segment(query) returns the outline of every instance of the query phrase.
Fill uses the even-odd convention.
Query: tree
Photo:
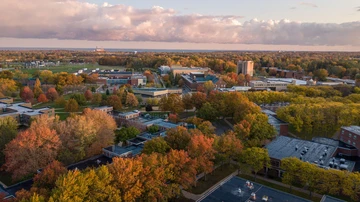
[[[215,152],[216,152],[213,147],[214,140],[213,138],[209,138],[205,136],[202,134],[198,135],[194,135],[192,136],[187,148],[190,157],[194,159],[196,163],[196,168],[198,173],[202,173],[203,172],[206,174],[210,173],[213,169],[213,163],[212,161],[215,157]],[[205,178],[206,180],[206,176],[205,174]]]
[[[146,111],[153,111],[152,105],[148,104],[147,104],[145,108]]]
[[[158,132],[159,132],[159,126],[155,125],[151,125],[151,126],[147,128],[147,131],[152,134],[154,134]]]
[[[174,114],[177,114],[183,111],[184,111],[183,103],[181,99],[180,95],[175,94],[171,94],[167,97],[162,97],[159,102],[159,108],[163,111],[169,111]]]
[[[325,81],[328,79],[325,77],[328,77],[328,71],[325,69],[319,69],[314,72],[314,76],[320,81]]]
[[[90,90],[86,90],[84,94],[86,100],[88,101],[92,100],[92,98],[93,96],[91,91]]]
[[[35,82],[33,90],[35,98],[38,98],[40,94],[43,94],[43,92],[41,88],[41,83],[38,77]]]
[[[194,108],[193,100],[192,99],[192,95],[188,93],[184,95],[183,94],[182,100],[184,104],[184,109],[186,110],[190,110]]]
[[[108,166],[110,172],[113,176],[113,186],[120,191],[121,201],[134,201],[142,195],[143,189],[142,183],[141,176],[143,169],[143,165],[141,161],[137,158],[113,158],[113,163]]]
[[[66,103],[65,107],[65,111],[68,112],[77,112],[79,110],[79,106],[76,100],[74,99],[69,99]]]
[[[38,169],[44,167],[55,159],[58,153],[61,143],[61,142],[55,130],[51,129],[48,125],[48,117],[44,115],[40,117],[33,121],[29,129],[19,133],[17,137],[7,144],[4,153],[6,158],[6,162],[4,166],[7,172],[12,172],[13,179],[19,179],[24,176],[33,173]]]
[[[65,107],[66,103],[66,101],[64,97],[60,97],[56,99],[55,102],[55,106],[57,107],[61,107],[61,108]]]
[[[283,175],[282,182],[284,182],[286,184],[290,185],[290,190],[293,188],[291,187],[297,183],[298,183],[298,174],[299,168],[302,162],[298,159],[294,157],[290,157],[292,158],[288,158],[282,159],[281,164],[281,169],[283,169],[285,171]]]
[[[197,129],[198,129],[205,135],[209,136],[213,134],[215,134],[215,129],[216,129],[212,124],[212,123],[208,121],[205,121],[201,122],[201,123],[197,125]]]
[[[112,95],[107,98],[107,103],[108,105],[113,107],[114,110],[121,110],[122,108],[122,102],[120,98],[116,95]]]
[[[42,188],[46,189],[49,191],[55,187],[55,183],[58,178],[62,175],[66,173],[67,173],[67,169],[65,168],[63,164],[58,161],[55,160],[47,165],[43,170],[34,177],[34,182],[33,187]]]
[[[173,123],[177,123],[179,119],[178,118],[176,114],[169,114],[168,119],[169,121]]]
[[[47,98],[52,101],[56,100],[59,96],[57,90],[54,88],[49,88],[46,94]]]
[[[100,93],[96,93],[92,95],[91,103],[97,105],[99,105],[101,103],[102,99],[102,95]]]
[[[69,97],[72,99],[76,100],[77,103],[81,106],[87,105],[86,104],[87,99],[85,98],[84,94],[76,93],[77,94],[73,94]]]
[[[229,132],[221,136],[216,138],[215,141],[215,150],[217,151],[216,156],[219,159],[226,161],[227,160],[229,164],[231,160],[238,160],[242,152],[243,147],[241,141],[237,138],[233,132]]]
[[[21,91],[20,96],[22,99],[23,100],[27,102],[33,101],[31,100],[34,98],[34,94],[31,89],[27,86],[25,86]]]
[[[149,154],[147,155],[154,153],[154,152],[162,154],[166,154],[170,149],[170,147],[167,143],[162,137],[158,137],[146,142],[142,151],[142,153]]]
[[[44,103],[48,102],[48,100],[45,94],[43,94],[43,93],[39,95],[37,101],[43,103]]]
[[[165,138],[165,139],[171,148],[177,150],[185,150],[187,147],[191,139],[191,136],[186,128],[180,126],[175,128],[170,129],[167,131],[167,135]]]
[[[126,103],[128,106],[135,107],[139,105],[138,99],[136,97],[133,93],[127,93],[126,99]]]
[[[9,116],[10,117],[4,117],[0,119],[0,163],[3,164],[5,160],[3,150],[4,150],[6,145],[16,137],[17,133],[18,124],[14,118]]]
[[[204,87],[206,94],[208,94],[213,90],[215,89],[215,86],[212,81],[207,81],[204,83]]]
[[[257,173],[265,167],[269,167],[270,161],[270,157],[269,157],[267,149],[255,147],[251,147],[244,150],[241,156],[242,161],[249,166],[252,171],[253,173],[254,171],[255,182]]]
[[[16,82],[14,80],[10,79],[6,79],[0,78],[0,91],[2,94],[7,96],[12,94],[12,93],[16,92],[17,88]]]
[[[140,132],[137,128],[130,126],[132,127],[124,127],[119,130],[115,132],[115,143],[117,143],[121,142],[126,143],[127,140],[134,138],[141,133]]]
[[[217,117],[217,113],[218,113],[216,109],[208,102],[206,102],[197,113],[197,116],[200,118],[211,121],[215,120]]]
[[[191,97],[193,105],[194,105],[197,110],[199,110],[206,101],[207,97],[206,99],[206,95],[205,93],[197,92],[195,93],[193,93]]]
[[[108,88],[106,91],[106,95],[110,95],[110,92]]]
[[[196,173],[196,164],[193,159],[191,159],[187,152],[183,150],[171,150],[167,155],[169,166],[168,166],[171,172],[173,173],[174,177],[171,183],[175,183],[181,185],[184,189],[188,189],[189,188],[195,183],[197,171]]]
[[[90,169],[84,172],[81,172],[77,170],[70,171],[65,175],[61,176],[56,182],[56,186],[52,193],[49,201],[107,201],[112,202],[121,201],[120,192],[112,185],[113,177],[109,170],[106,166],[103,166],[98,169]]]

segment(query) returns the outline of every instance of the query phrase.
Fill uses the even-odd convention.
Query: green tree
[[[159,102],[159,108],[163,111],[169,111],[174,114],[177,114],[184,111],[184,108],[182,100],[180,96],[181,95],[174,94],[170,94],[170,95],[166,97],[162,97]]]
[[[191,136],[187,129],[183,127],[180,126],[178,127],[167,130],[167,135],[165,138],[165,139],[170,147],[173,149],[178,150],[185,150],[187,147],[191,139]]]
[[[215,89],[215,86],[212,81],[207,81],[204,83],[204,87],[206,94],[208,94],[213,90]]]
[[[3,164],[5,160],[3,150],[4,150],[6,145],[16,137],[17,133],[18,124],[14,118],[12,117],[3,117],[5,118],[0,118],[0,163]]]
[[[102,95],[99,93],[94,93],[92,96],[91,102],[92,104],[99,105],[101,103],[102,99]]]
[[[319,69],[314,72],[314,76],[320,81],[324,81],[328,80],[325,78],[329,76],[327,75],[329,75],[327,70],[325,69]]]
[[[77,112],[79,110],[79,106],[76,100],[74,99],[69,99],[66,103],[65,107],[65,111],[68,112]]]
[[[147,130],[148,132],[154,134],[158,132],[159,132],[159,126],[155,125],[153,125],[147,128]]]
[[[256,177],[257,173],[265,167],[269,167],[270,163],[270,157],[269,157],[267,149],[255,147],[251,147],[244,150],[241,156],[241,160],[247,165],[248,165],[252,172],[254,172],[254,178],[256,182]]]
[[[106,95],[110,95],[110,92],[108,88],[106,91]]]
[[[142,151],[142,153],[149,154],[147,155],[154,153],[154,152],[162,154],[166,154],[170,149],[170,147],[164,139],[165,138],[159,137],[146,142]]]
[[[81,106],[87,105],[86,104],[86,102],[87,100],[84,94],[78,93],[71,95],[70,98],[76,100],[77,103]]]
[[[140,132],[137,128],[130,126],[132,127],[124,127],[119,130],[118,129],[115,133],[115,143],[117,143],[121,142],[126,143],[127,140],[134,138],[141,133]]]
[[[197,113],[197,116],[200,118],[211,121],[215,120],[217,117],[218,112],[217,111],[209,102],[206,102]]]

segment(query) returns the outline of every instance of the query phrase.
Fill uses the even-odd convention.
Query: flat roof
[[[245,202],[249,201],[260,202],[264,202],[263,197],[267,197],[268,201],[277,202],[309,202],[311,201],[291,194],[287,193],[253,182],[235,176],[228,181],[224,183],[219,185],[219,187],[200,201],[205,202],[213,202],[230,201]],[[251,194],[256,193],[256,200],[250,200]],[[247,181],[253,184],[253,188],[250,188],[246,185]]]
[[[122,155],[127,153],[130,152],[134,155],[140,154],[143,148],[143,145],[133,145],[125,147],[121,147],[116,145],[114,147],[116,148],[111,152],[118,154],[118,155]],[[106,148],[107,150],[109,149],[107,148]]]
[[[108,106],[99,106],[101,107],[96,107],[93,109],[103,109],[112,108],[114,107]]]
[[[131,111],[132,112],[127,112],[119,113],[119,115],[124,115],[125,116],[134,114],[138,114],[141,112],[137,112]]]
[[[300,159],[306,162],[312,163],[324,168],[329,168],[330,164],[334,163],[340,166],[340,159],[333,157],[337,149],[337,146],[330,145],[309,141],[283,136],[279,136],[265,147],[268,149],[269,156],[272,158],[281,160],[281,159],[289,157],[295,157]],[[348,170],[352,171],[355,165],[355,162],[346,160],[344,164],[346,165]]]
[[[341,128],[353,133],[358,134],[356,135],[360,135],[360,126],[356,126],[352,125],[354,126],[345,126],[341,127]]]
[[[287,78],[267,78],[268,81],[277,81],[291,83],[294,81],[295,81],[295,85],[306,85],[307,83],[307,81],[297,79]]]

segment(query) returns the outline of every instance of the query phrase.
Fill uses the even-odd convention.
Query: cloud
[[[291,10],[293,10],[297,9],[297,7],[290,7]]]
[[[156,6],[148,9],[139,9],[124,5],[111,5],[107,3],[98,5],[75,0],[7,0],[3,1],[0,10],[0,19],[2,19],[0,37],[55,39],[91,40],[100,41],[138,41],[171,42],[214,43],[262,44],[293,45],[360,45],[360,21],[339,24],[305,23],[283,20],[278,21],[272,20],[260,20],[254,19],[243,22],[243,16],[225,15],[221,16],[196,14],[190,15],[179,15],[177,11]]]
[[[300,5],[302,6],[306,6],[315,8],[319,8],[318,7],[316,4],[312,3],[305,2],[301,2]]]
[[[358,10],[356,11],[359,11],[360,13],[360,6],[355,8]]]

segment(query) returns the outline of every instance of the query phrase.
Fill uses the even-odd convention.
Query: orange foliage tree
[[[59,97],[57,90],[54,88],[49,88],[46,94],[46,96],[49,100],[53,101]]]
[[[39,95],[37,101],[38,99],[38,102],[44,103],[48,102],[48,100],[45,94],[44,95],[43,93]]]
[[[21,90],[20,95],[20,96],[22,99],[23,100],[27,102],[29,102],[34,98],[34,94],[32,90],[27,86],[26,86]]]
[[[85,97],[87,101],[93,100],[92,99],[92,92],[90,90],[86,90],[84,94]]]

